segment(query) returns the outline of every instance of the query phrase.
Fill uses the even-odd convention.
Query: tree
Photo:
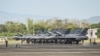
[[[50,28],[52,29],[56,29],[63,28],[63,20],[58,19],[60,18],[55,17],[55,18],[47,21]]]
[[[77,28],[77,25],[72,23],[68,23],[68,24],[67,28],[71,28],[72,29]]]
[[[47,22],[42,21],[38,21],[38,22],[34,24],[34,31],[37,32],[39,30],[43,31],[48,30],[49,26],[48,26]]]
[[[27,20],[27,31],[29,34],[33,34],[33,20],[29,18]]]
[[[0,33],[5,32],[7,32],[7,29],[5,25],[4,24],[0,24]]]
[[[63,24],[62,25],[63,21],[58,19],[56,20],[55,21],[54,25],[56,29],[58,28],[62,28]]]
[[[90,28],[90,25],[86,19],[83,19],[81,25],[82,28]]]
[[[63,28],[66,29],[68,28],[69,21],[68,23],[69,20],[68,19],[64,19],[63,21],[64,23],[63,24]]]
[[[26,25],[22,23],[15,23],[15,32],[25,33],[26,31]]]
[[[73,28],[71,29],[78,28],[79,28],[79,23],[78,19],[74,19],[70,20],[67,24],[67,28]]]
[[[7,27],[7,32],[14,33],[15,29],[15,27],[14,22],[10,21],[8,21],[5,23],[6,29]]]
[[[20,32],[21,33],[25,33],[26,32],[26,28],[25,24],[13,22],[11,21],[7,21],[5,24],[5,26],[7,30],[8,34],[13,35],[15,35]]]

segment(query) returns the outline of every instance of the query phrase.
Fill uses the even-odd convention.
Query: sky
[[[9,13],[24,14],[34,15],[45,16],[47,16],[60,17],[65,18],[74,18],[85,19],[89,18],[93,16],[100,16],[100,0],[0,0],[0,11]]]

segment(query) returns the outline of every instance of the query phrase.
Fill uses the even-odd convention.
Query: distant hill
[[[36,21],[39,20],[46,20],[54,17],[48,16],[44,16],[34,15],[22,14],[9,13],[0,11],[0,24],[3,23],[5,23],[7,21],[12,21],[17,22],[26,23],[26,21],[29,17],[30,18]]]
[[[95,17],[90,17],[88,20],[88,22],[93,24],[94,23],[100,23],[100,16],[93,16]]]
[[[55,17],[49,16],[43,16],[35,15],[21,14],[9,13],[0,11],[0,24],[3,23],[5,23],[7,21],[11,21],[25,23],[26,25],[26,21],[29,17],[30,18],[36,21],[40,20],[44,20],[53,19]],[[95,17],[90,17],[88,20],[88,22],[92,24],[95,23],[99,23],[100,21],[100,16],[93,16]]]

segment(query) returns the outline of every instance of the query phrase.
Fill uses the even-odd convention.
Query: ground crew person
[[[7,48],[8,46],[8,41],[6,37],[5,39],[5,44]]]

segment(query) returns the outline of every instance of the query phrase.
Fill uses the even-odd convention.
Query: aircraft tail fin
[[[82,35],[86,35],[89,28],[85,28],[81,33]]]

